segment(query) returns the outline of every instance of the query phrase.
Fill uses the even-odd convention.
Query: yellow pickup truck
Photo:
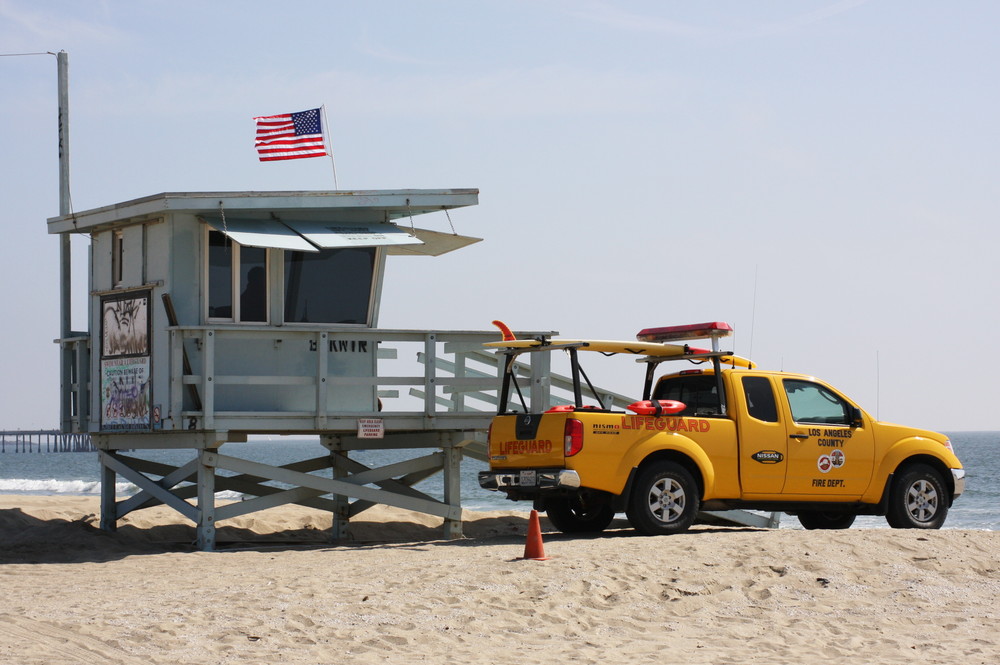
[[[499,409],[489,431],[489,470],[478,474],[482,488],[503,492],[510,500],[531,500],[561,532],[601,531],[622,511],[636,530],[647,535],[678,533],[689,528],[700,511],[747,509],[792,513],[806,529],[848,529],[858,515],[884,515],[892,528],[941,528],[952,503],[964,490],[965,472],[946,435],[877,421],[832,386],[807,375],[759,370],[749,361],[719,349],[719,340],[733,332],[727,323],[713,323],[646,329],[634,341],[567,340],[555,338],[515,339],[505,327],[505,340],[489,344],[505,357]],[[570,357],[574,402],[532,414],[519,383],[519,356],[546,352],[566,351]],[[600,402],[580,363],[581,353],[630,356],[646,366],[643,398],[620,411]],[[664,361],[691,361],[695,368],[658,376],[658,368]],[[683,342],[710,338],[712,349],[694,348]]]

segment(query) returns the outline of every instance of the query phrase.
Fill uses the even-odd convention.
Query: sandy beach
[[[0,663],[17,665],[76,663],[538,663],[803,663],[807,662],[985,664],[1000,662],[1000,533],[993,531],[891,531],[886,529],[819,532],[699,527],[678,537],[636,537],[624,521],[597,538],[568,537],[550,531],[544,519],[546,561],[521,561],[528,522],[522,512],[468,513],[465,540],[441,541],[438,520],[382,506],[355,519],[352,543],[328,543],[329,516],[300,507],[279,508],[219,524],[220,552],[193,551],[194,528],[163,507],[132,514],[115,535],[97,530],[98,500],[90,497],[0,496]]]

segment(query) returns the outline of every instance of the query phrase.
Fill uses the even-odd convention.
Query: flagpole
[[[325,103],[321,107],[323,119],[323,130],[324,142],[331,161],[335,190],[339,190],[336,168],[332,146],[328,131],[329,125],[326,114]]]
[[[72,297],[71,242],[69,233],[60,233],[60,284],[61,352],[61,389],[60,426],[64,433],[72,432],[72,399],[71,394],[72,374],[75,352],[66,340],[72,336]],[[70,190],[69,147],[68,57],[65,49],[56,54],[57,62],[58,147],[59,177],[59,216],[65,216],[72,213]],[[87,409],[87,405],[82,404],[78,406],[82,427]]]

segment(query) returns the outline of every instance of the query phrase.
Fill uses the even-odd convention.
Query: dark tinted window
[[[208,255],[208,316],[212,318],[223,318],[230,319],[233,315],[233,297],[232,293],[233,277],[233,257],[234,247],[229,238],[218,232],[210,231],[208,235],[209,240]]]
[[[267,255],[265,249],[245,246],[241,248],[240,277],[240,308],[239,319],[244,322],[267,322]]]
[[[266,249],[239,245],[220,232],[210,230],[208,237],[208,318],[257,323],[267,323],[267,286],[268,278]],[[239,288],[234,295],[234,282]]]
[[[748,407],[748,412],[751,417],[765,422],[778,422],[777,408],[770,380],[765,377],[756,377],[746,376],[741,379]]]
[[[717,390],[717,382],[714,375],[697,374],[693,375],[673,377],[662,381],[656,386],[653,397],[655,399],[674,400],[682,402],[686,405],[686,409],[678,414],[683,416],[698,415],[719,415],[719,402]]]
[[[375,248],[343,248],[312,253],[289,251],[285,252],[285,321],[303,323],[326,323],[367,324],[374,271]]]

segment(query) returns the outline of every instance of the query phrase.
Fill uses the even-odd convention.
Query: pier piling
[[[43,446],[45,452],[92,452],[96,450],[91,443],[90,435],[78,433],[66,434],[56,430],[13,430],[9,431],[0,431],[0,453],[15,452],[43,452]]]

